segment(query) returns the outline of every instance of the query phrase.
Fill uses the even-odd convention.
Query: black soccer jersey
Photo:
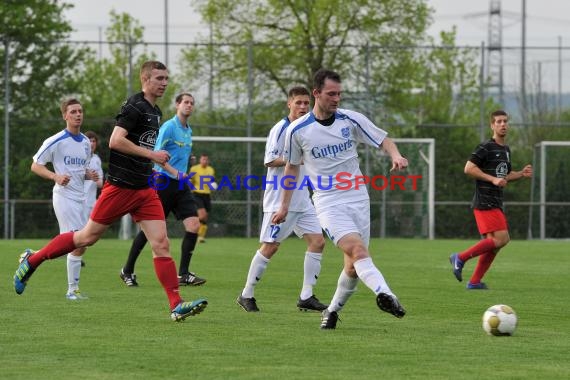
[[[472,154],[469,160],[480,168],[486,174],[499,178],[506,178],[507,174],[511,172],[510,148],[506,145],[500,145],[495,142],[493,138],[481,144],[480,144]],[[476,180],[476,188],[472,203],[472,208],[485,210],[497,208],[503,208],[503,189],[486,181]]]
[[[128,98],[122,106],[120,113],[116,117],[116,125],[128,130],[127,139],[137,145],[150,150],[154,149],[155,144],[158,134],[162,114],[158,106],[152,106],[144,97],[143,91]],[[111,184],[121,187],[135,189],[139,189],[149,187],[149,178],[152,173],[153,163],[148,159],[140,156],[130,155],[111,149],[110,154],[109,167],[107,179]]]

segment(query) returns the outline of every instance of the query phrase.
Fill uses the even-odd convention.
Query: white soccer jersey
[[[284,166],[279,167],[268,167],[266,177],[267,181],[266,189],[264,193],[263,208],[263,212],[275,212],[280,208],[283,189],[283,185],[281,181],[284,173]],[[278,158],[283,156],[284,152],[286,130],[290,124],[290,120],[286,117],[281,120],[270,130],[266,143],[264,160],[264,164],[271,162]],[[313,207],[311,202],[308,188],[304,188],[300,189],[297,187],[293,194],[291,201],[289,210],[295,212],[303,212]],[[306,175],[302,165],[300,173],[301,177]]]
[[[328,126],[323,125],[316,121],[315,115],[311,112],[296,120],[288,127],[286,139],[286,154],[290,162],[297,165],[303,162],[314,188],[313,198],[315,205],[324,207],[342,203],[369,199],[367,188],[362,184],[356,187],[355,178],[362,175],[359,166],[357,147],[358,143],[362,143],[378,148],[388,133],[377,127],[366,117],[360,113],[344,109],[338,109],[333,124]]]
[[[97,193],[97,185],[96,181],[88,180],[84,180],[84,189],[86,198],[85,202],[88,207],[93,207],[96,201]],[[98,173],[100,179],[103,179],[102,163],[100,158],[95,152],[91,158],[87,169],[94,170]]]
[[[78,135],[72,135],[66,129],[46,139],[43,143],[39,150],[33,157],[34,162],[41,165],[45,165],[51,161],[56,174],[67,174],[71,176],[69,183],[65,186],[55,184],[53,191],[70,199],[81,201],[85,201],[85,192],[84,188],[85,176],[85,171],[89,163],[91,156],[91,149],[89,139],[81,133]]]

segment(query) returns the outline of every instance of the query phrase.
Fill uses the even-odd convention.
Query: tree
[[[11,193],[24,197],[37,197],[38,187],[42,192],[47,186],[30,172],[31,157],[41,141],[56,129],[61,128],[62,124],[59,108],[59,101],[65,95],[75,93],[76,88],[70,80],[78,69],[85,53],[85,49],[75,49],[68,45],[60,43],[68,37],[72,29],[69,23],[63,16],[63,11],[73,6],[62,1],[32,0],[4,0],[0,12],[2,23],[0,27],[0,37],[2,41],[1,49],[3,60],[8,52],[9,66],[9,78],[2,75],[0,79],[2,99],[6,98],[5,81],[9,81],[10,93],[11,135],[18,137],[10,140]],[[6,112],[3,101],[0,107],[2,118]],[[49,197],[49,189],[45,196]]]

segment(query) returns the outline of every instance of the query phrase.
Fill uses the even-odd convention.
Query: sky
[[[71,23],[75,31],[72,35],[72,40],[95,41],[105,37],[103,33],[110,22],[109,12],[113,9],[119,13],[128,12],[145,27],[145,41],[152,43],[160,43],[165,41],[165,10],[168,9],[168,41],[172,43],[194,42],[196,35],[208,35],[208,29],[201,21],[200,16],[191,5],[191,0],[67,0],[76,6],[66,12],[66,17]],[[488,28],[490,0],[429,0],[428,4],[435,9],[434,22],[428,32],[436,37],[441,30],[450,30],[454,25],[457,29],[457,46],[480,46],[482,42],[488,43]],[[555,48],[560,44],[570,46],[570,0],[526,0],[527,47],[542,47],[547,46]],[[523,0],[501,0],[503,31],[503,46],[521,46],[522,25],[521,18]],[[558,73],[558,50],[537,50],[529,52],[527,63],[531,65],[541,63],[541,69],[550,73],[550,79],[545,75],[544,85],[554,91],[558,81],[551,76]],[[176,46],[168,49],[160,48],[157,57],[169,63],[176,60]],[[504,61],[506,65],[518,65],[520,61],[520,52],[504,51]],[[570,59],[564,70],[567,86],[570,90]],[[570,52],[563,51],[562,58],[570,56]],[[168,50],[168,59],[164,58]]]

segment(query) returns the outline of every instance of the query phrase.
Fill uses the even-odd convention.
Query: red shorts
[[[130,213],[135,223],[144,220],[165,220],[163,208],[159,198],[155,189],[150,188],[142,189],[128,189],[115,186],[106,182],[89,218],[98,223],[105,225],[109,225],[123,216]]]
[[[508,230],[508,226],[506,218],[502,210],[500,209],[495,209],[485,210],[473,209],[476,221],[479,232],[482,235],[492,232],[504,230]]]

